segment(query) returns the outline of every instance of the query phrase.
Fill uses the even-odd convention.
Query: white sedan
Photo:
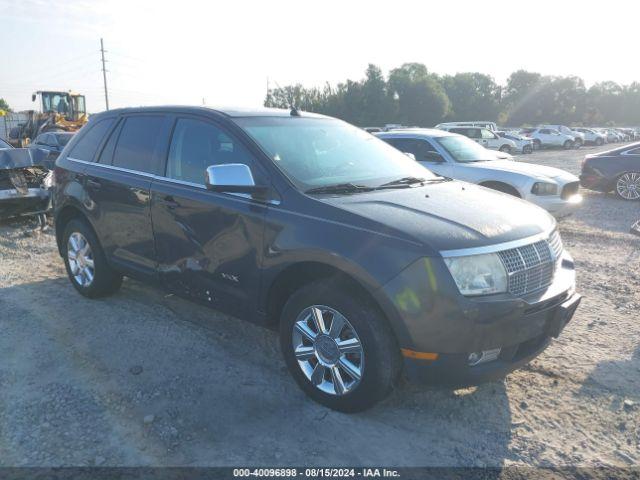
[[[414,158],[424,166],[438,175],[477,184],[513,195],[536,204],[557,216],[566,215],[575,209],[583,199],[579,193],[579,179],[574,175],[559,169],[533,164],[500,159],[496,156],[496,152],[490,151],[464,136],[434,129],[411,129],[376,134],[378,137]]]

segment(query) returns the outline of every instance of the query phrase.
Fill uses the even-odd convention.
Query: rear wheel
[[[531,154],[533,151],[533,149],[531,145],[525,145],[523,148],[523,153],[526,154]]]
[[[574,147],[574,142],[570,140],[566,140],[563,145],[564,149],[570,149]]]
[[[325,281],[319,281],[303,287],[293,294],[284,307],[280,324],[280,342],[284,358],[289,370],[300,387],[309,397],[330,408],[345,412],[355,412],[367,409],[389,394],[399,375],[401,364],[400,354],[391,329],[378,309],[365,299],[353,294],[353,288]]]
[[[603,139],[601,138],[597,138],[595,142],[596,146],[602,146],[603,144]]]
[[[625,200],[634,201],[640,200],[640,172],[629,172],[619,176],[616,182],[616,192],[619,197]]]
[[[511,153],[511,149],[510,145],[505,145],[507,144],[503,145],[499,148],[499,151],[510,154]]]
[[[123,276],[116,272],[108,265],[101,247],[93,231],[84,220],[73,219],[66,226],[63,237],[63,255],[68,276],[75,289],[84,296],[91,298],[95,298],[112,294],[120,288]]]
[[[574,145],[577,148],[581,148],[579,147],[583,146],[583,142],[581,138],[576,138]]]

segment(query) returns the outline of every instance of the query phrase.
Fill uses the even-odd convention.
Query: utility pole
[[[104,54],[105,54],[103,39],[101,38],[100,40],[101,48],[102,70],[103,74],[104,88],[105,98],[106,110],[109,110],[109,102],[108,95],[107,82],[106,73],[105,62],[106,62]]]

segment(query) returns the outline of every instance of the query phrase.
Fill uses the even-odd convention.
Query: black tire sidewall
[[[120,287],[122,277],[114,272],[107,263],[103,251],[97,238],[91,227],[89,227],[85,221],[78,219],[72,219],[66,226],[64,230],[62,245],[62,250],[65,267],[70,281],[76,290],[85,297],[91,298],[95,298],[107,295],[112,293]],[[89,244],[93,255],[94,265],[94,281],[87,287],[79,285],[76,281],[71,271],[67,254],[67,248],[69,237],[76,232],[82,234]]]
[[[280,323],[280,341],[285,363],[300,388],[310,397],[319,403],[335,410],[351,413],[367,409],[386,396],[392,388],[399,375],[401,362],[399,350],[388,324],[377,308],[358,296],[351,295],[342,292],[349,292],[349,287],[332,286],[327,282],[320,281],[303,287],[291,296],[284,307]],[[352,391],[342,396],[337,396],[324,393],[311,384],[300,368],[294,355],[291,336],[294,324],[299,314],[306,308],[315,304],[333,308],[346,317],[357,333],[363,347],[365,363],[362,378],[359,385]]]

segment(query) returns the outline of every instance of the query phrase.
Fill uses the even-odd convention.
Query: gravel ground
[[[386,401],[366,413],[346,416],[309,402],[290,378],[281,359],[275,333],[184,301],[130,279],[116,296],[92,302],[77,295],[68,282],[51,233],[37,231],[33,220],[0,223],[0,466],[173,465],[312,465],[479,466],[531,465],[540,466],[640,466],[640,324],[637,313],[640,302],[640,239],[627,233],[631,223],[640,217],[640,205],[620,201],[609,195],[586,192],[581,210],[559,223],[564,242],[577,262],[579,290],[585,297],[577,315],[558,340],[527,367],[498,382],[458,391],[404,384]],[[517,160],[557,166],[577,173],[584,154],[596,148],[571,151],[545,151],[521,157]]]

